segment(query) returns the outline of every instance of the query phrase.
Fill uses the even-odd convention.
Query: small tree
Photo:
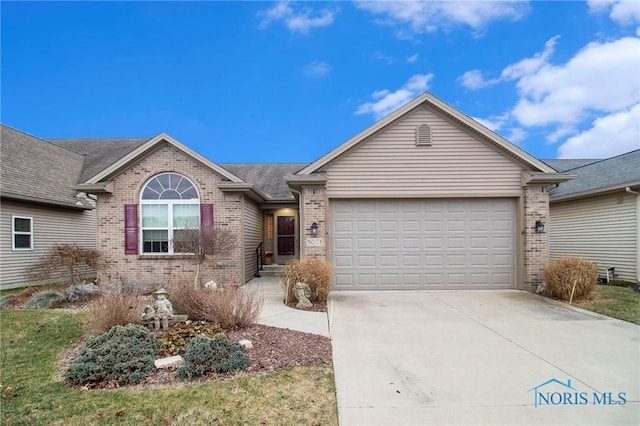
[[[27,278],[32,282],[49,283],[57,281],[70,285],[76,284],[94,275],[96,269],[104,263],[103,259],[99,251],[93,249],[83,248],[76,244],[56,244],[44,255],[27,269],[26,274]]]
[[[238,245],[238,238],[235,232],[221,226],[210,225],[202,228],[192,228],[181,230],[177,232],[173,242],[174,246],[174,251],[177,253],[192,254],[196,268],[194,279],[194,286],[198,287],[200,271],[200,266],[205,260],[207,256],[214,256],[232,252]]]

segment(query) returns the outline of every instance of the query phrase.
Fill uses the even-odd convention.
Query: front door
[[[295,248],[295,237],[296,231],[295,216],[277,216],[277,232],[276,239],[277,237],[276,248],[276,263],[280,264],[284,264],[295,258],[296,251]]]

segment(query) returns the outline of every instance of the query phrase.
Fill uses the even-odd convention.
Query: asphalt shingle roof
[[[73,139],[46,139],[50,142],[54,144],[76,152],[85,156],[84,166],[81,174],[79,178],[81,182],[85,182],[89,179],[110,166],[149,140],[149,138],[75,138]]]
[[[77,153],[4,125],[0,125],[1,131],[0,156],[1,160],[0,175],[0,192],[4,196],[78,208],[91,206],[86,201],[75,197],[76,191],[72,189],[77,183],[83,167],[84,157]]]
[[[628,153],[564,171],[577,177],[567,182],[561,184],[550,193],[551,199],[562,197],[614,187],[617,187],[640,181],[640,149]]]
[[[603,159],[551,159],[547,160],[540,160],[542,161],[551,167],[560,172],[562,172],[579,167],[581,167],[601,160]]]
[[[293,175],[296,172],[309,165],[309,163],[274,163],[246,164],[219,164],[219,165],[248,183],[253,185],[272,198],[277,199],[294,199],[293,195],[290,191],[284,177]]]

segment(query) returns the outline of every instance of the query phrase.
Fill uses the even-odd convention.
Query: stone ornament
[[[153,306],[149,305],[145,306],[142,316],[143,322],[148,323],[153,322],[156,329],[165,328],[163,329],[168,329],[169,322],[179,322],[186,321],[187,317],[186,315],[174,315],[172,305],[170,301],[168,292],[163,288],[153,293],[155,301]]]
[[[309,285],[305,283],[301,282],[297,282],[295,285],[294,294],[298,302],[296,306],[297,308],[302,309],[309,308],[313,306],[309,299],[311,296],[311,291]]]

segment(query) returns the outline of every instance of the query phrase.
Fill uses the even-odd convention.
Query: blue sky
[[[355,135],[397,107],[426,90],[479,121],[539,158],[603,158],[640,148],[640,1],[610,0],[550,2],[417,2],[1,2],[1,122],[40,137],[139,137],[167,133],[216,162],[311,162]]]

